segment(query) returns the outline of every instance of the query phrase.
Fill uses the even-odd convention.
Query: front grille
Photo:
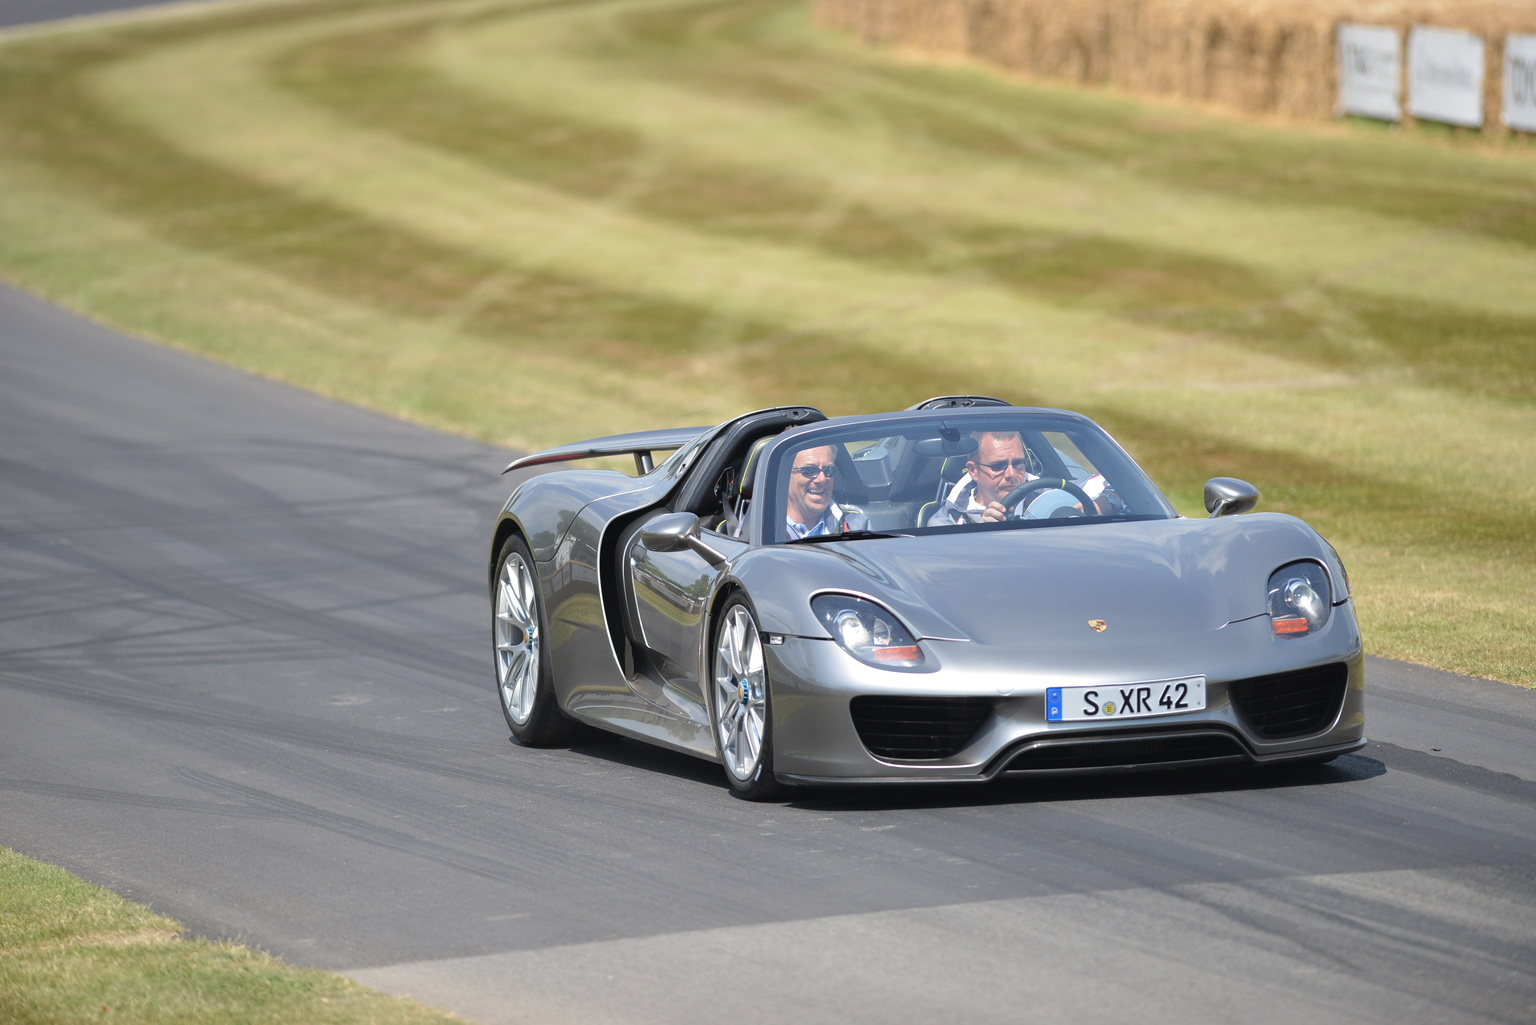
[[[905,697],[861,696],[851,701],[852,718],[860,739],[871,753],[880,758],[908,761],[947,758],[962,750],[978,732],[992,713],[993,703],[990,699],[967,697]]]
[[[1245,724],[1259,736],[1273,739],[1299,736],[1325,729],[1337,716],[1342,706],[1348,681],[1348,667],[1342,662],[1297,672],[1278,674],[1229,683],[1227,687],[1232,705]]]
[[[1074,772],[1214,761],[1249,761],[1248,754],[1237,739],[1224,733],[1206,730],[1118,735],[1102,732],[1090,735],[1039,738],[1029,742],[1009,758],[1004,767],[1004,772]]]

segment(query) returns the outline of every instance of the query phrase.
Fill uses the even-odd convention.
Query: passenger
[[[991,523],[1026,517],[1026,509],[1047,493],[1060,489],[1043,488],[1026,496],[1011,511],[1004,508],[1001,500],[1021,484],[1039,477],[1028,472],[1029,461],[1021,436],[1015,432],[978,432],[972,436],[978,441],[977,451],[966,465],[967,475],[960,478],[939,508],[931,514],[925,526],[939,526],[972,523]],[[1109,514],[1118,510],[1118,500],[1101,475],[1093,474],[1075,482],[1095,501],[1095,513]],[[1083,512],[1081,502],[1073,502],[1068,508]]]
[[[869,520],[862,512],[845,510],[833,501],[836,471],[834,450],[830,445],[798,451],[793,458],[789,478],[786,507],[786,527],[788,539],[793,540],[806,537],[850,532],[868,529]]]

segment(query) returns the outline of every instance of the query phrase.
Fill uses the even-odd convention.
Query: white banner
[[[1481,37],[1459,30],[1415,26],[1410,32],[1408,52],[1408,108],[1416,118],[1479,128],[1483,123],[1484,44]]]
[[[1536,35],[1511,35],[1507,37],[1504,61],[1503,123],[1518,130],[1536,132]]]
[[[1342,23],[1338,26],[1337,43],[1339,89],[1337,109],[1339,113],[1396,121],[1401,120],[1401,38],[1396,28]]]

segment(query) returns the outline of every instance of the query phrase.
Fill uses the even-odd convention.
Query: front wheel
[[[500,551],[493,606],[493,641],[499,703],[514,737],[525,746],[537,747],[567,744],[574,738],[577,724],[563,714],[556,704],[548,656],[544,648],[544,629],[541,602],[532,555],[522,538],[514,535],[508,539]]]
[[[771,700],[760,634],[753,614],[746,603],[739,599],[731,601],[717,623],[712,664],[711,711],[714,740],[733,792],[746,800],[763,801],[780,797],[786,788],[773,777]]]

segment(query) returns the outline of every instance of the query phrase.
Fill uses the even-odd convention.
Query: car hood
[[[794,554],[792,576],[799,581],[800,606],[808,594],[841,590],[865,595],[887,605],[921,638],[971,640],[998,646],[1049,647],[1102,623],[1106,642],[1145,643],[1212,631],[1265,613],[1267,576],[1284,563],[1313,557],[1334,569],[1327,544],[1304,522],[1278,513],[1210,520],[1179,519],[1120,523],[1081,524],[777,547],[782,555]],[[826,635],[815,620],[786,608],[808,636]]]

